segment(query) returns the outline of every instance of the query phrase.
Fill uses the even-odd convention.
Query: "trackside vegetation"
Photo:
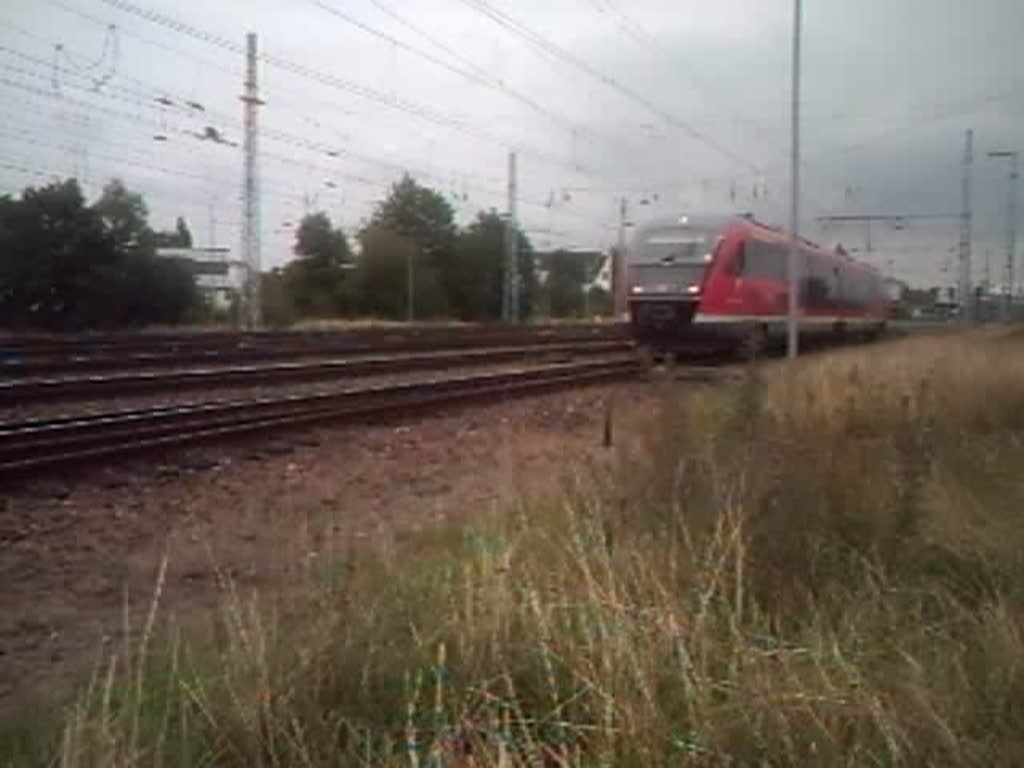
[[[733,384],[697,387],[663,382],[655,412],[620,418],[614,457],[579,462],[559,499],[475,517],[472,527],[437,532],[416,543],[415,555],[342,551],[333,562],[311,568],[301,589],[275,595],[241,595],[226,581],[223,610],[205,628],[184,630],[162,619],[158,599],[140,637],[103,662],[55,729],[7,731],[8,764],[290,766],[1020,765],[1024,755],[1024,336],[1002,330],[849,348],[789,363],[765,362]]]

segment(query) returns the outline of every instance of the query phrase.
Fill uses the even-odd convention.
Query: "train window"
[[[867,306],[873,301],[873,286],[874,282],[872,276],[864,273],[859,270],[845,269],[841,284],[842,291],[841,296],[841,305],[851,309],[859,309]]]
[[[832,292],[831,277],[828,263],[812,252],[805,251],[802,255],[801,294],[805,305],[812,308],[827,306],[830,302]]]
[[[663,262],[705,262],[714,245],[711,233],[681,228],[664,228],[645,233],[641,239],[636,260],[644,263]]]
[[[749,278],[778,281],[783,281],[787,279],[787,256],[788,250],[785,245],[764,242],[756,239],[749,239],[746,244],[743,274]]]

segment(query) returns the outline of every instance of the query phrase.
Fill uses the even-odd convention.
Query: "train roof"
[[[637,224],[634,238],[640,238],[644,233],[654,230],[683,226],[691,229],[707,231],[720,231],[732,225],[739,224],[769,232],[778,237],[789,238],[788,233],[783,229],[758,220],[749,212],[724,213],[719,212],[696,212],[654,217]],[[875,266],[854,258],[840,245],[830,249],[800,236],[800,240],[803,245],[847,262],[854,266],[881,275]]]
[[[649,231],[649,230],[683,226],[695,229],[715,231],[747,218],[745,214],[735,213],[736,214],[696,212],[697,213],[682,213],[651,218],[637,224],[636,232]]]

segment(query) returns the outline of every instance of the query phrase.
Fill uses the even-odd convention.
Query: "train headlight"
[[[644,293],[644,287],[639,285],[634,285],[636,286],[632,286],[631,291],[634,294],[639,294]]]
[[[687,293],[692,295],[699,293],[700,289],[699,285],[689,285],[686,290]]]

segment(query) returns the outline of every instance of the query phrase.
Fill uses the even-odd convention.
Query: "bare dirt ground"
[[[653,405],[652,392],[640,383],[599,386],[445,412],[406,421],[369,427],[330,427],[263,438],[259,441],[200,448],[85,470],[74,476],[41,478],[0,497],[0,711],[13,707],[27,695],[62,696],[89,668],[105,643],[118,642],[126,613],[137,618],[147,609],[161,559],[166,555],[168,567],[161,609],[183,617],[216,604],[219,572],[228,574],[242,588],[283,585],[312,559],[351,547],[399,544],[414,532],[449,521],[459,521],[515,499],[554,492],[560,474],[585,455],[606,456],[602,443],[605,403],[614,391],[618,424]]]

